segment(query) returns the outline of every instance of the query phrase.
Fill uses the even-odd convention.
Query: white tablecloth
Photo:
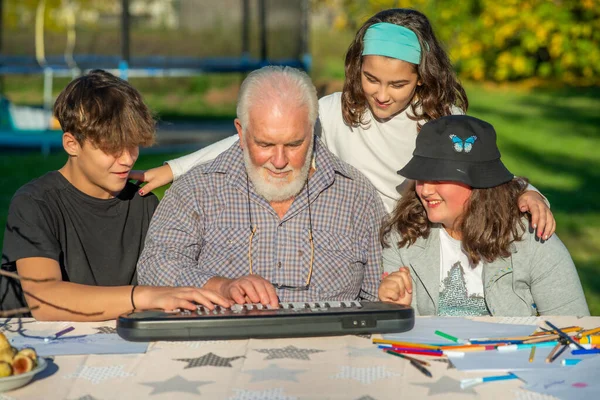
[[[217,341],[151,342],[145,354],[52,356],[48,368],[25,387],[0,394],[0,399],[166,399],[321,399],[391,400],[433,397],[448,399],[548,399],[552,398],[521,389],[522,382],[518,380],[486,383],[463,391],[460,387],[460,379],[487,375],[483,373],[466,373],[450,368],[447,363],[431,361],[432,378],[426,377],[403,359],[385,354],[372,343],[371,337],[351,336],[334,337]],[[45,323],[22,319],[20,327],[31,332],[57,332],[69,325],[76,328],[68,335],[115,333],[115,321],[96,323]],[[577,318],[557,317],[550,319],[558,326],[578,325],[587,328],[600,326],[600,317]],[[487,322],[542,323],[542,319],[530,319],[477,318]],[[14,320],[4,320],[3,330],[9,335],[19,327],[19,322]]]

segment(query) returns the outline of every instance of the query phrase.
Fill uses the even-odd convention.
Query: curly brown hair
[[[528,183],[526,178],[517,177],[511,181],[492,188],[479,189],[473,188],[469,199],[465,204],[463,217],[459,222],[458,230],[462,233],[461,242],[464,250],[473,264],[477,265],[482,258],[488,263],[500,257],[508,257],[510,253],[510,245],[515,241],[520,241],[525,231],[525,226],[523,219],[526,214],[521,212],[517,206],[518,199],[526,190]],[[411,246],[420,237],[427,238],[433,225],[427,218],[427,214],[415,190],[415,184],[413,180],[407,187],[389,219],[383,225],[380,232],[381,243],[385,247],[389,247],[388,239],[392,230],[398,232],[401,238],[397,247]]]
[[[81,145],[87,140],[93,145],[108,154],[117,154],[124,150],[139,146],[149,146],[155,143],[155,121],[152,114],[143,101],[140,93],[127,82],[103,70],[94,70],[69,83],[65,89],[60,93],[55,103],[53,112],[63,131],[71,133]]]
[[[417,86],[411,105],[412,115],[408,116],[415,121],[427,121],[452,114],[452,106],[459,107],[466,114],[468,107],[468,101],[466,93],[456,76],[447,54],[437,39],[429,21],[425,15],[415,10],[398,8],[381,11],[366,21],[358,31],[346,54],[345,63],[345,79],[342,95],[342,112],[345,123],[350,126],[366,125],[370,122],[364,119],[368,106],[361,83],[363,42],[366,31],[371,25],[382,22],[395,24],[406,27],[416,34],[422,49],[420,65],[413,65],[421,84]],[[422,125],[420,122],[418,126],[419,131]]]

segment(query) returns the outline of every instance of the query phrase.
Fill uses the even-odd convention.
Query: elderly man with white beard
[[[385,213],[382,201],[369,181],[359,172],[330,153],[313,134],[318,110],[316,90],[309,77],[303,72],[292,68],[270,66],[250,73],[240,88],[235,125],[240,140],[210,163],[197,166],[172,185],[159,205],[149,227],[144,250],[138,263],[139,284],[165,286],[196,286],[213,290],[236,303],[260,303],[274,307],[280,302],[354,300],[376,301],[381,272],[381,247],[378,233]]]

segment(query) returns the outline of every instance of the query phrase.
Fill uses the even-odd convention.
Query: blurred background
[[[60,146],[60,133],[50,111],[57,94],[74,77],[91,68],[103,68],[131,81],[140,91],[158,118],[158,146],[142,152],[135,169],[146,169],[195,150],[234,133],[235,102],[239,85],[248,71],[269,64],[282,64],[307,69],[322,96],[342,89],[345,52],[359,26],[374,13],[393,6],[420,9],[430,18],[439,39],[444,43],[470,98],[469,113],[494,124],[505,164],[517,175],[526,176],[549,200],[558,224],[557,233],[570,251],[577,266],[592,314],[600,316],[600,155],[596,146],[600,146],[600,0],[421,0],[407,1],[365,0],[115,0],[0,0],[0,226],[4,228],[8,206],[15,191],[26,182],[64,164],[66,158]]]

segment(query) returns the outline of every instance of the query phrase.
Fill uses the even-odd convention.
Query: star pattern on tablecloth
[[[230,362],[241,358],[245,358],[245,356],[225,357],[221,357],[211,352],[199,357],[195,358],[173,359],[176,361],[181,361],[189,363],[184,369],[199,367],[207,366],[224,367],[233,367]]]
[[[117,333],[117,329],[115,327],[107,326],[102,326],[98,327],[94,327],[93,329],[97,330],[96,334],[106,334]]]
[[[358,400],[376,400],[376,399],[369,395],[363,395],[365,396],[360,396],[362,397],[355,399]]]
[[[342,366],[339,373],[331,377],[333,379],[352,379],[360,382],[364,384],[370,384],[378,380],[385,379],[389,377],[394,377],[401,376],[401,374],[389,371],[385,366],[363,367]]]
[[[472,387],[462,389],[460,385],[460,381],[454,379],[447,376],[443,376],[435,382],[421,383],[411,383],[411,384],[428,388],[429,390],[427,394],[429,396],[438,394],[455,393],[463,393],[476,394]]]
[[[179,375],[172,377],[165,381],[155,382],[142,382],[139,384],[147,386],[154,388],[151,393],[150,391],[150,395],[161,394],[159,393],[182,392],[194,394],[200,394],[197,387],[213,383],[215,381],[191,381],[184,378]]]
[[[237,393],[233,396],[229,397],[229,400],[297,400],[298,398],[294,396],[288,396],[284,394],[283,388],[271,388],[266,390],[260,391],[253,391],[237,389],[233,390]]]
[[[310,354],[323,352],[323,350],[311,349],[306,349],[298,348],[292,345],[282,348],[256,349],[257,352],[263,353],[268,355],[264,360],[279,359],[289,359],[310,360]]]
[[[87,380],[95,384],[98,384],[106,380],[113,379],[113,378],[130,377],[135,376],[135,374],[131,374],[124,371],[124,365],[117,365],[96,367],[84,365],[72,374],[66,375],[64,377],[65,379],[74,378],[79,378]]]
[[[348,356],[353,357],[366,357],[389,358],[390,356],[385,353],[380,349],[376,347],[357,348],[357,347],[348,346]]]
[[[98,399],[89,394],[82,396],[76,399],[77,400],[98,400]]]
[[[251,382],[257,382],[262,381],[273,380],[298,381],[296,377],[298,373],[306,372],[306,370],[289,369],[278,366],[274,364],[269,364],[267,368],[244,371],[244,372],[252,375]]]

